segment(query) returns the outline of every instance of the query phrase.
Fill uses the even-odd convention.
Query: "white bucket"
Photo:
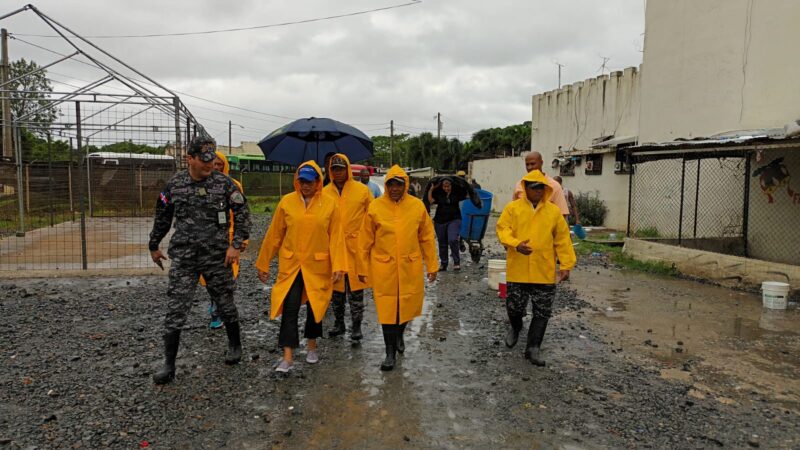
[[[506,271],[506,260],[489,259],[488,264],[488,284],[491,289],[495,290],[499,289],[500,278],[500,274]]]
[[[764,308],[773,309],[786,309],[788,300],[789,290],[789,284],[780,282],[767,281],[762,283],[762,300]]]

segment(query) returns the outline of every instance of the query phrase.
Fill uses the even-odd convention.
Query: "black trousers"
[[[390,343],[395,343],[401,334],[403,334],[407,326],[408,322],[400,323],[399,312],[399,303],[398,305],[398,310],[396,320],[396,324],[383,324],[381,325],[384,338],[387,348]]]
[[[302,272],[299,272],[292,285],[284,301],[278,343],[279,347],[297,348],[299,345],[299,336],[298,319],[302,301],[302,294],[304,287]],[[307,312],[304,333],[304,337],[308,339],[312,339],[321,338],[323,331],[322,324],[316,322],[310,303],[306,305]]]

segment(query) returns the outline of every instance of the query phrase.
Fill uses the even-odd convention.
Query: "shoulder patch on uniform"
[[[161,192],[159,195],[159,199],[162,203],[164,206],[168,205],[169,201],[165,192]]]
[[[234,204],[236,204],[240,205],[245,203],[245,200],[243,195],[238,190],[233,193],[232,193],[230,197],[230,201]]]

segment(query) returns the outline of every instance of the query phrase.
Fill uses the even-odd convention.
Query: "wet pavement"
[[[280,354],[276,348],[278,325],[266,317],[268,291],[256,279],[250,260],[244,261],[237,300],[243,322],[245,361],[237,367],[224,367],[225,331],[207,329],[206,294],[200,291],[180,347],[177,382],[164,388],[153,386],[150,377],[162,358],[160,337],[166,279],[162,277],[0,281],[0,310],[7,323],[0,331],[0,448],[133,448],[427,448],[800,448],[800,373],[800,312],[769,314],[761,310],[758,296],[682,280],[620,272],[597,258],[582,261],[572,280],[561,288],[543,349],[549,366],[538,369],[522,358],[522,345],[509,351],[501,342],[507,326],[503,304],[485,284],[486,265],[466,263],[460,272],[443,273],[437,282],[428,286],[423,314],[407,330],[407,349],[394,372],[379,371],[384,347],[369,294],[363,343],[354,345],[345,337],[320,340],[320,364],[306,365],[302,348],[294,372],[285,377],[272,370]],[[247,253],[252,259],[258,243]]]

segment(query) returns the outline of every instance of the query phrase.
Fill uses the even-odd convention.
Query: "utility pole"
[[[437,131],[436,154],[436,160],[438,161],[441,156],[441,132],[442,126],[441,117],[441,113],[437,113]]]
[[[600,56],[603,61],[601,66],[600,69],[601,74],[602,76],[607,68],[607,65],[608,61],[612,58],[608,57]]]
[[[390,143],[389,141],[390,147],[390,168],[394,163],[393,153],[394,127],[394,121],[390,119]]]
[[[13,154],[12,145],[12,126],[10,100],[10,92],[2,93],[2,112],[3,126],[2,157],[11,157]],[[0,60],[0,83],[6,91],[9,87],[5,84],[10,80],[10,70],[8,50],[8,31],[4,28],[0,30],[1,50],[2,52]]]
[[[233,154],[232,153],[232,121],[229,120],[229,155]]]
[[[558,62],[555,62],[555,63],[558,67],[558,89],[561,89],[561,68],[566,66]]]

